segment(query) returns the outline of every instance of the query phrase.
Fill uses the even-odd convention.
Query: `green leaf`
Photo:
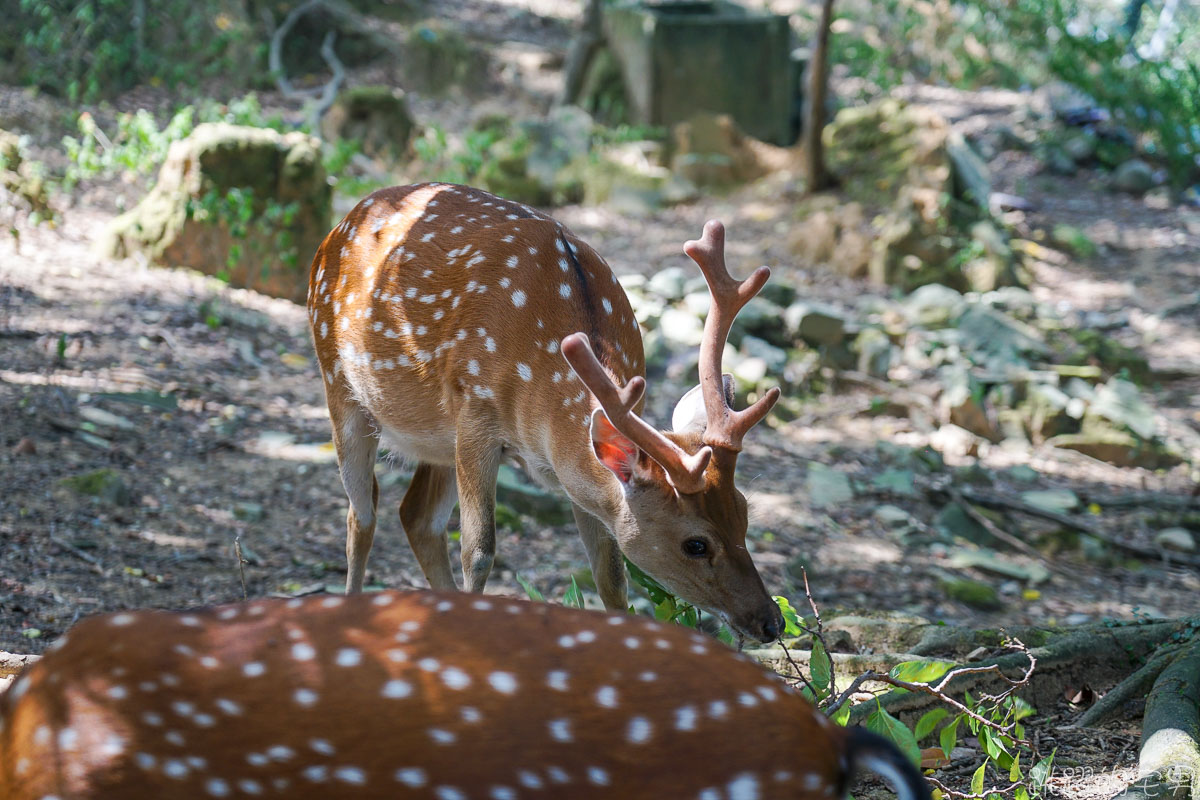
[[[654,608],[654,613],[655,619],[663,622],[673,620],[677,613],[677,609],[675,601],[673,597],[666,597],[662,602],[657,604]]]
[[[674,600],[674,596],[652,577],[643,571],[626,557],[625,563],[633,582],[645,589],[652,602],[656,605],[660,604],[667,598]]]
[[[1020,760],[1020,753],[1019,751],[1013,759],[1009,771],[1009,781],[1014,783],[1021,779]]]
[[[952,751],[957,743],[957,729],[962,716],[955,718],[951,723],[943,727],[939,735],[939,743],[945,757],[950,758]]]
[[[897,664],[889,671],[889,675],[898,680],[913,683],[931,683],[937,681],[957,665],[952,662],[940,661],[922,661],[908,661]]]
[[[785,627],[783,634],[785,636],[793,637],[801,635],[802,631],[802,625],[798,614],[792,606],[787,598],[783,596],[772,596],[780,610],[784,619]]]
[[[571,581],[571,585],[567,590],[563,602],[564,606],[580,609],[585,609],[583,597],[576,580],[572,574]]]
[[[831,659],[820,640],[814,636],[810,658],[810,667],[814,684],[820,694],[824,696],[829,692],[832,679],[833,667]]]
[[[533,600],[539,602],[545,602],[545,596],[530,582],[517,573],[514,574],[515,579],[518,583],[525,591],[528,597]]]
[[[838,725],[842,727],[845,727],[849,721],[851,708],[849,702],[845,703],[832,715],[831,720]]]
[[[1036,714],[1036,708],[1026,701],[1021,698],[1014,695],[1007,698],[1007,705],[1013,711],[1015,720],[1020,720]]]
[[[723,643],[730,646],[734,646],[735,637],[731,629],[727,625],[722,625],[718,630],[716,638]]]
[[[987,761],[985,760],[972,775],[970,786],[970,793],[977,795],[981,794],[983,790],[983,786]]]
[[[948,711],[944,708],[939,707],[931,710],[920,717],[914,729],[914,734],[919,742],[930,734],[935,728],[939,721],[948,715]]]
[[[699,625],[699,612],[694,606],[686,605],[683,611],[676,617],[676,621],[680,624],[686,627],[696,629]]]
[[[868,729],[886,738],[894,744],[916,765],[920,765],[920,750],[917,741],[912,732],[904,724],[880,707],[867,718],[865,725]]]
[[[1040,793],[1051,773],[1053,762],[1057,748],[1055,748],[1050,755],[1045,757],[1037,762],[1029,771],[1028,776],[1030,787],[1035,796]]]
[[[1014,800],[1030,800],[1030,796],[1028,790],[1023,786],[1017,786],[1014,792]]]

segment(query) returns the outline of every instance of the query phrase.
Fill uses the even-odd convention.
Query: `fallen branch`
[[[1051,564],[1045,556],[1033,547],[1024,541],[1002,529],[965,499],[961,492],[951,484],[947,484],[945,490],[971,518],[982,526],[995,538],[1024,553],[1033,557],[1049,567]]]
[[[18,654],[0,651],[0,678],[18,674],[27,667],[41,658],[40,656],[31,654]]]
[[[1120,540],[1082,521],[1065,514],[1040,508],[1006,497],[994,495],[963,487],[959,490],[964,498],[975,504],[987,507],[1006,509],[1052,521],[1065,527],[1085,533],[1115,548],[1139,557],[1154,560],[1170,559],[1172,561],[1193,566],[1200,566],[1200,556],[1183,553],[1153,549]],[[934,491],[943,491],[942,486],[933,486]]]
[[[54,534],[50,534],[49,537],[52,542],[76,557],[90,564],[93,572],[106,577],[107,573],[99,559],[89,554],[77,547],[62,539]]]

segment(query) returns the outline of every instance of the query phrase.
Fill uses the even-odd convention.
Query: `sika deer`
[[[708,222],[702,240],[684,245],[707,279],[714,299],[701,346],[700,386],[684,397],[674,415],[682,429],[661,433],[641,420],[644,362],[639,328],[628,301],[604,259],[561,224],[534,209],[467,187],[429,184],[380,190],[365,199],[330,233],[313,260],[308,305],[343,483],[351,505],[347,517],[348,593],[361,590],[376,524],[378,489],[373,470],[381,437],[390,450],[416,462],[415,472],[398,514],[423,573],[434,589],[455,588],[444,527],[459,494],[464,589],[482,592],[495,554],[494,500],[497,470],[504,456],[516,459],[537,479],[568,494],[602,601],[608,609],[625,608],[627,591],[622,552],[679,596],[724,618],[737,630],[762,641],[777,638],[783,623],[746,550],[747,503],[734,484],[735,463],[745,433],[767,414],[779,395],[775,388],[746,411],[732,412],[720,372],[721,353],[734,317],[770,275],[764,266],[740,284],[725,271],[721,223]]]
[[[577,798],[737,800],[844,797],[853,767],[862,764],[886,776],[905,800],[929,799],[929,789],[911,764],[890,743],[861,729],[840,729],[760,665],[693,631],[622,613],[610,615],[526,602],[421,591],[258,601],[190,612],[136,611],[93,617],[72,628],[0,698],[0,800],[185,800],[258,796],[295,800],[433,798],[440,800],[509,800],[564,797]]]

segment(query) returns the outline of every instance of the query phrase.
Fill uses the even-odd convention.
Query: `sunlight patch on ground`
[[[835,565],[844,566],[851,566],[857,570],[871,564],[898,563],[905,559],[902,550],[893,544],[877,540],[839,538],[836,542],[820,547],[815,554],[816,561],[828,567]]]

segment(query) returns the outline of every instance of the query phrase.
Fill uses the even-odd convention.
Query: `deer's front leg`
[[[464,576],[463,587],[465,591],[482,592],[493,564],[495,552],[495,496],[497,475],[501,457],[501,444],[491,435],[492,425],[465,409],[460,419],[466,423],[458,425],[456,441],[456,468],[459,496],[461,531],[461,558]]]
[[[601,521],[574,503],[572,508],[582,541],[588,556],[597,590],[606,609],[612,611],[623,611],[628,608],[627,585],[623,556],[614,535]]]

